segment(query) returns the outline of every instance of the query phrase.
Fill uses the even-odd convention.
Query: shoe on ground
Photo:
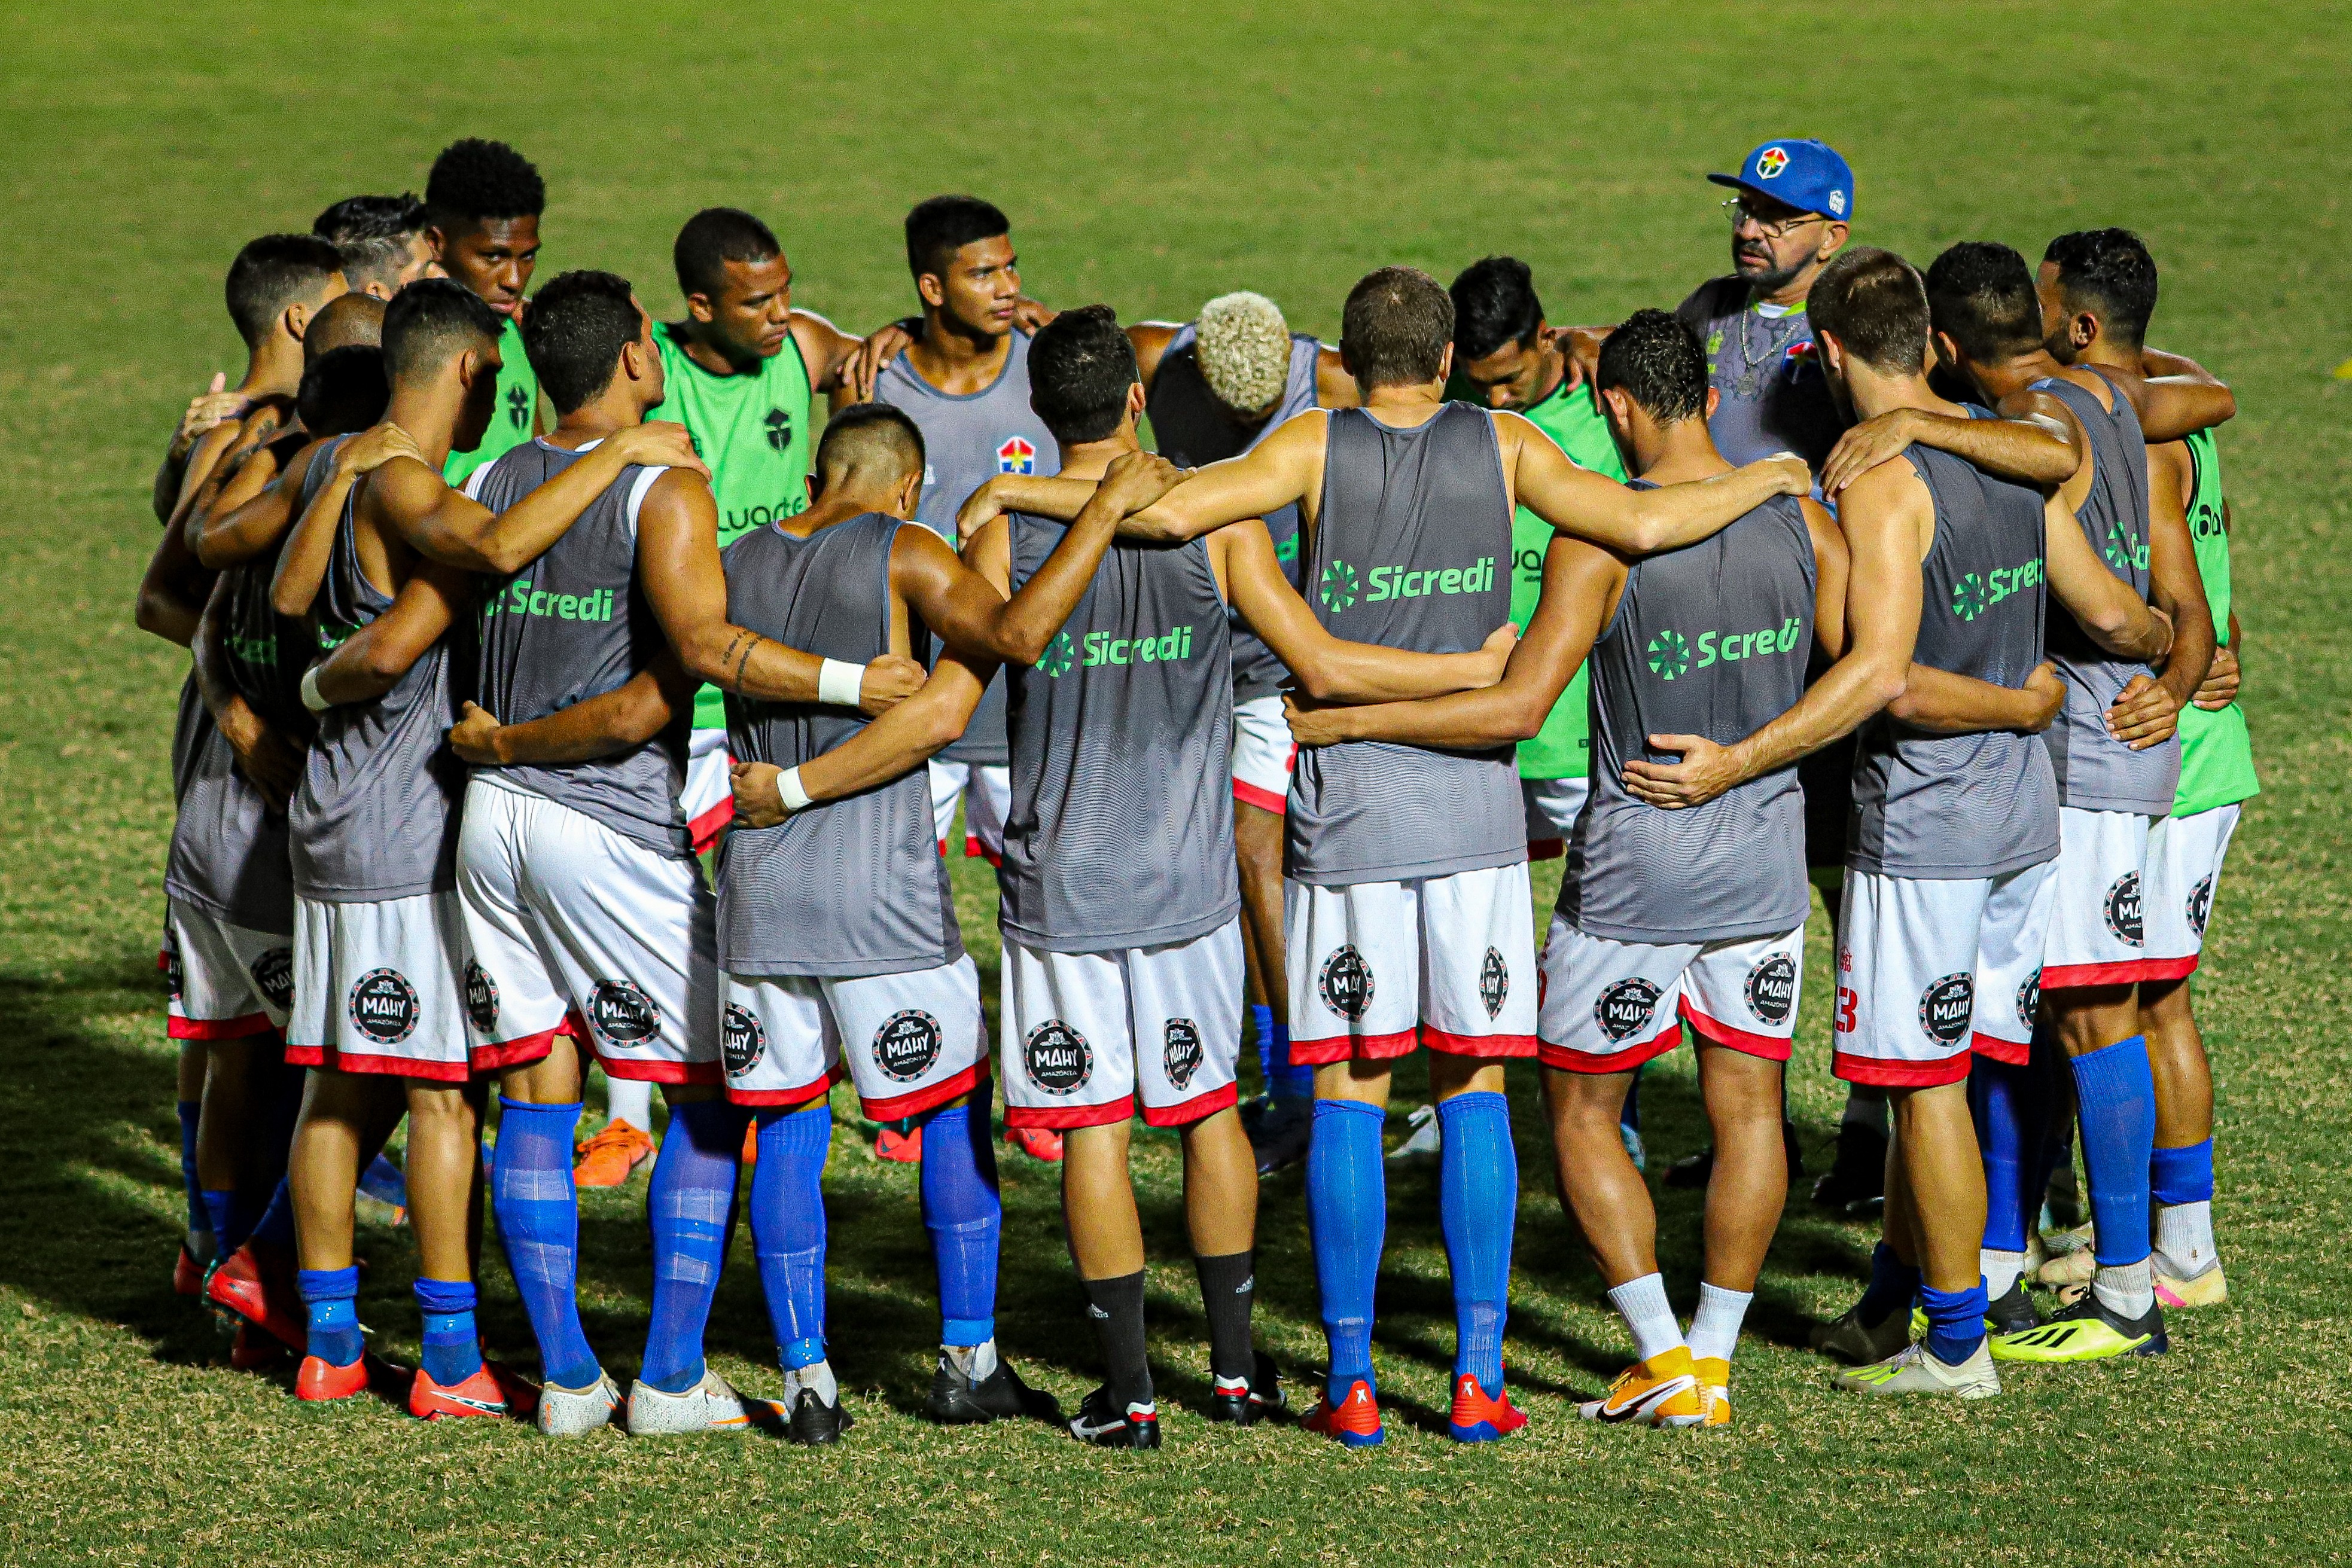
[[[623,1186],[639,1166],[653,1158],[656,1147],[648,1134],[625,1120],[616,1119],[576,1147],[575,1186],[606,1188]]]
[[[1602,1399],[1583,1402],[1577,1407],[1580,1418],[1609,1424],[1639,1424],[1664,1427],[1687,1427],[1700,1425],[1707,1411],[1694,1362],[1686,1347],[1678,1346],[1654,1358],[1636,1362],[1618,1375]]]
[[[1390,1163],[1409,1164],[1436,1161],[1442,1155],[1442,1128],[1435,1105],[1423,1104],[1414,1109],[1408,1117],[1409,1135],[1399,1146],[1386,1156]]]
[[[1042,1163],[1058,1163],[1064,1158],[1064,1139],[1061,1133],[1052,1128],[1028,1126],[1017,1127],[1007,1125],[1003,1141],[1017,1151]]]
[[[408,1395],[408,1408],[412,1414],[426,1420],[509,1416],[529,1419],[537,1414],[538,1388],[499,1363],[485,1359],[475,1373],[457,1385],[440,1385],[421,1365],[415,1374]]]
[[[2046,1364],[2072,1363],[2129,1355],[2164,1354],[2169,1348],[2160,1304],[2152,1304],[2147,1313],[2137,1319],[2126,1318],[2103,1305],[2095,1290],[2086,1289],[2072,1302],[2060,1308],[2042,1325],[2005,1338],[2001,1359]]]
[[[829,1446],[838,1442],[842,1435],[856,1423],[838,1397],[828,1405],[814,1388],[801,1384],[795,1375],[788,1373],[783,1407],[789,1412],[786,1422],[786,1436],[792,1442],[803,1446]]]
[[[1694,1358],[1695,1374],[1698,1377],[1705,1415],[1699,1426],[1708,1428],[1731,1426],[1733,1417],[1728,1393],[1729,1364],[1727,1358]]]
[[[1675,1162],[1668,1166],[1664,1180],[1667,1187],[1681,1190],[1698,1190],[1706,1187],[1711,1176],[1714,1158],[1714,1150],[1711,1146]]]
[[[1235,1107],[1245,1134],[1253,1134],[1260,1122],[1274,1103],[1271,1092],[1263,1092],[1241,1103]]]
[[[889,1126],[884,1126],[878,1130],[872,1152],[877,1160],[898,1163],[917,1164],[920,1162],[922,1132],[919,1126],[903,1134]]]
[[[1384,1442],[1384,1431],[1379,1408],[1370,1383],[1360,1379],[1352,1382],[1336,1406],[1326,1393],[1302,1424],[1306,1430],[1335,1438],[1349,1448],[1374,1447]]]
[[[184,1240],[180,1245],[173,1273],[173,1289],[176,1295],[200,1298],[205,1295],[205,1265],[194,1256]]]
[[[308,1402],[337,1401],[354,1397],[367,1391],[371,1385],[370,1358],[364,1352],[351,1364],[340,1366],[316,1355],[305,1355],[298,1370],[295,1387],[296,1398]]]
[[[1870,1365],[1897,1354],[1910,1342],[1914,1328],[1913,1311],[1899,1306],[1874,1322],[1863,1319],[1859,1302],[1829,1325],[1818,1325],[1809,1336],[1810,1346],[1817,1352],[1855,1366]]]
[[[666,1393],[639,1379],[633,1383],[627,1401],[625,1423],[630,1436],[745,1432],[756,1425],[782,1425],[785,1416],[781,1406],[771,1401],[745,1398],[714,1370],[707,1367],[699,1383],[678,1394]]]
[[[1456,1376],[1449,1419],[1448,1435],[1458,1443],[1493,1442],[1527,1426],[1528,1416],[1511,1404],[1507,1388],[1501,1387],[1490,1397],[1474,1375],[1465,1372]]]
[[[233,1369],[248,1372],[262,1371],[277,1364],[288,1352],[288,1348],[273,1336],[250,1322],[242,1322],[237,1327],[231,1343],[229,1361]]]
[[[1270,1356],[1257,1351],[1253,1374],[1247,1378],[1213,1377],[1208,1416],[1211,1421],[1244,1426],[1254,1424],[1264,1416],[1286,1407],[1286,1396],[1281,1388],[1277,1371]]]
[[[1305,1161],[1311,1138],[1313,1119],[1312,1100],[1286,1097],[1277,1100],[1250,1138],[1258,1173],[1263,1177]],[[1434,1113],[1433,1110],[1430,1134],[1434,1134]]]
[[[1155,1401],[1150,1400],[1118,1402],[1106,1385],[1087,1396],[1077,1415],[1068,1421],[1068,1429],[1075,1437],[1096,1446],[1113,1448],[1154,1449],[1160,1448],[1160,1433]]]
[[[2154,1272],[2153,1281],[2156,1296],[2160,1306],[2176,1310],[2210,1308],[2223,1304],[2228,1299],[2226,1278],[2218,1259],[2210,1267],[2195,1276],[2185,1278],[2174,1276],[2158,1270]]]
[[[305,1350],[308,1343],[306,1318],[295,1276],[295,1261],[290,1254],[249,1239],[232,1255],[215,1264],[205,1280],[205,1296],[211,1305],[258,1327],[289,1349]]]
[[[1995,1360],[2008,1359],[2002,1344],[2008,1336],[2023,1333],[2041,1325],[2042,1322],[2021,1275],[2001,1296],[1989,1303],[1984,1322]]]
[[[1832,1167],[1816,1179],[1811,1197],[1814,1206],[1843,1214],[1852,1203],[1883,1197],[1885,1166],[1888,1139],[1874,1127],[1847,1121],[1840,1124]]]
[[[2002,1391],[1988,1342],[1979,1342],[1967,1360],[1956,1366],[1938,1361],[1921,1341],[1882,1361],[1842,1371],[1833,1377],[1832,1386],[1845,1391],[1881,1396],[1913,1395],[1944,1395],[1969,1400],[1996,1396]]]
[[[600,1371],[596,1383],[583,1389],[567,1389],[551,1383],[541,1385],[536,1419],[538,1430],[547,1437],[576,1437],[612,1424],[622,1406],[622,1393],[611,1377]]]
[[[1025,1416],[1059,1423],[1059,1406],[1051,1394],[1027,1386],[1000,1353],[993,1371],[975,1381],[943,1351],[926,1401],[925,1415],[934,1422],[944,1425],[961,1425]]]

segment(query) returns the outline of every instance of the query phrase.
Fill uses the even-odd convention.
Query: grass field
[[[2325,377],[2349,352],[2352,17],[2342,5],[1686,5],[1645,9],[1460,4],[742,7],[593,0],[553,9],[259,5],[215,12],[131,1],[11,10],[0,265],[0,1561],[281,1563],[1149,1561],[1937,1562],[2341,1560],[2352,1515],[2342,1243],[2352,1186],[2340,1016],[2352,948],[2352,641],[2345,631],[2352,386]],[[1393,1410],[1387,1449],[1349,1456],[1284,1426],[1228,1433],[1199,1419],[1206,1341],[1183,1245],[1173,1141],[1139,1137],[1169,1448],[1156,1457],[1107,1456],[1044,1427],[939,1432],[917,1418],[933,1325],[912,1171],[876,1165],[845,1134],[832,1163],[835,1353],[860,1424],[841,1450],[817,1456],[768,1441],[546,1443],[520,1427],[433,1429],[382,1408],[302,1408],[280,1383],[231,1373],[215,1331],[167,1289],[181,1201],[155,946],[171,804],[165,740],[185,656],[131,626],[152,464],[183,400],[236,358],[217,282],[237,245],[352,192],[419,186],[435,150],[462,133],[509,138],[538,161],[552,192],[541,272],[609,266],[669,310],[668,241],[685,214],[717,201],[761,211],[786,239],[802,303],[862,330],[907,305],[898,222],[915,198],[971,188],[1011,211],[1033,295],[1177,319],[1235,286],[1273,294],[1300,329],[1333,333],[1346,286],[1381,262],[1452,272],[1489,251],[1528,257],[1556,321],[1612,319],[1722,270],[1725,234],[1702,174],[1774,132],[1826,136],[1859,171],[1859,236],[1925,258],[1963,236],[2038,247],[2060,229],[2125,222],[2147,235],[2166,271],[2158,336],[2230,377],[2245,412],[2225,434],[2252,714],[2265,787],[2237,841],[2198,993],[2218,1076],[2227,1309],[2178,1319],[2168,1360],[2012,1373],[1998,1403],[1881,1407],[1833,1397],[1803,1330],[1850,1299],[1871,1235],[1792,1205],[1748,1324],[1737,1429],[1702,1441],[1580,1427],[1568,1407],[1622,1364],[1625,1339],[1553,1197],[1530,1075],[1515,1078],[1524,1193],[1509,1363],[1533,1426],[1507,1445],[1458,1451],[1441,1436],[1452,1326],[1430,1175],[1395,1179],[1378,1361]],[[1067,1402],[1095,1378],[1045,1168],[1007,1160],[1003,1333],[1008,1350]],[[641,1343],[650,1277],[639,1184],[587,1201],[583,1288],[591,1335],[625,1376]],[[1293,1375],[1320,1364],[1298,1176],[1266,1185],[1259,1265],[1262,1336]],[[754,1275],[740,1243],[712,1323],[716,1362],[754,1391],[779,1386]],[[393,1354],[415,1354],[409,1236],[379,1230],[363,1313]],[[1791,1093],[1811,1145],[1834,1129],[1817,941]],[[1702,1139],[1686,1058],[1651,1078],[1644,1096],[1656,1168]],[[1696,1202],[1664,1199],[1667,1278],[1685,1310],[1696,1290]],[[529,1333],[501,1265],[489,1265],[484,1320],[496,1344],[527,1356]],[[966,930],[993,992],[992,892],[959,867]]]

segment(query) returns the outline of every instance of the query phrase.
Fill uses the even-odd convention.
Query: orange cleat
[[[615,1120],[578,1146],[574,1179],[577,1187],[614,1187],[625,1185],[637,1166],[654,1156],[656,1146],[648,1134],[625,1120]]]
[[[1636,1362],[1614,1380],[1604,1398],[1581,1404],[1578,1412],[1583,1418],[1609,1424],[1640,1423],[1655,1427],[1684,1427],[1698,1426],[1706,1418],[1706,1405],[1694,1361],[1685,1346],[1677,1345],[1650,1360]]]
[[[538,1404],[538,1388],[498,1362],[485,1359],[475,1374],[455,1386],[439,1385],[420,1365],[415,1375],[407,1400],[411,1414],[425,1419],[512,1416],[524,1419],[535,1416]]]
[[[1732,1408],[1728,1395],[1729,1364],[1727,1358],[1693,1358],[1706,1407],[1706,1415],[1700,1424],[1703,1427],[1727,1427],[1732,1424]]]
[[[292,1258],[266,1244],[248,1240],[229,1257],[215,1265],[205,1278],[205,1293],[209,1303],[261,1328],[285,1346],[298,1351],[307,1348],[307,1331]]]
[[[1017,1127],[1007,1125],[1003,1141],[1016,1150],[1044,1163],[1058,1163],[1064,1158],[1064,1137],[1059,1132],[1050,1128],[1026,1126]]]
[[[315,1402],[346,1400],[365,1392],[370,1385],[368,1359],[364,1354],[347,1365],[338,1366],[317,1355],[305,1355],[297,1374],[295,1391],[298,1399]]]
[[[1384,1442],[1384,1432],[1379,1409],[1370,1383],[1356,1379],[1338,1406],[1333,1406],[1327,1393],[1302,1424],[1307,1430],[1333,1437],[1350,1448],[1376,1446]]]
[[[1511,1404],[1506,1388],[1489,1398],[1475,1375],[1465,1372],[1456,1380],[1449,1423],[1449,1434],[1454,1441],[1466,1443],[1493,1441],[1526,1427],[1528,1417]]]
[[[202,1298],[205,1294],[205,1266],[194,1258],[184,1240],[179,1249],[173,1274],[173,1288],[175,1295]]]
[[[903,1135],[886,1126],[878,1131],[872,1151],[877,1159],[898,1163],[919,1163],[921,1156],[922,1130],[918,1126]]]
[[[759,1124],[755,1116],[747,1126],[739,1162],[745,1166],[756,1165],[758,1156]]]

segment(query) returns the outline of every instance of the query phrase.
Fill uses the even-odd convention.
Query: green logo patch
[[[1068,631],[1065,630],[1056,634],[1035,666],[1040,673],[1049,677],[1058,677],[1066,674],[1075,665],[1076,659],[1076,644]]]
[[[1344,612],[1355,603],[1360,589],[1360,580],[1354,568],[1343,560],[1333,560],[1326,569],[1319,580],[1318,590],[1321,604],[1326,611],[1334,613]]]
[[[1653,637],[1647,648],[1649,668],[1669,683],[1687,673],[1690,665],[1690,644],[1677,632],[1668,628]]]

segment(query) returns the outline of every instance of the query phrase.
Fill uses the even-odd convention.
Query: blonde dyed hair
[[[1237,291],[1212,299],[1201,309],[1196,325],[1196,357],[1204,380],[1218,400],[1239,413],[1253,413],[1278,399],[1287,382],[1291,344],[1289,331],[1280,309],[1273,301],[1255,292]]]

